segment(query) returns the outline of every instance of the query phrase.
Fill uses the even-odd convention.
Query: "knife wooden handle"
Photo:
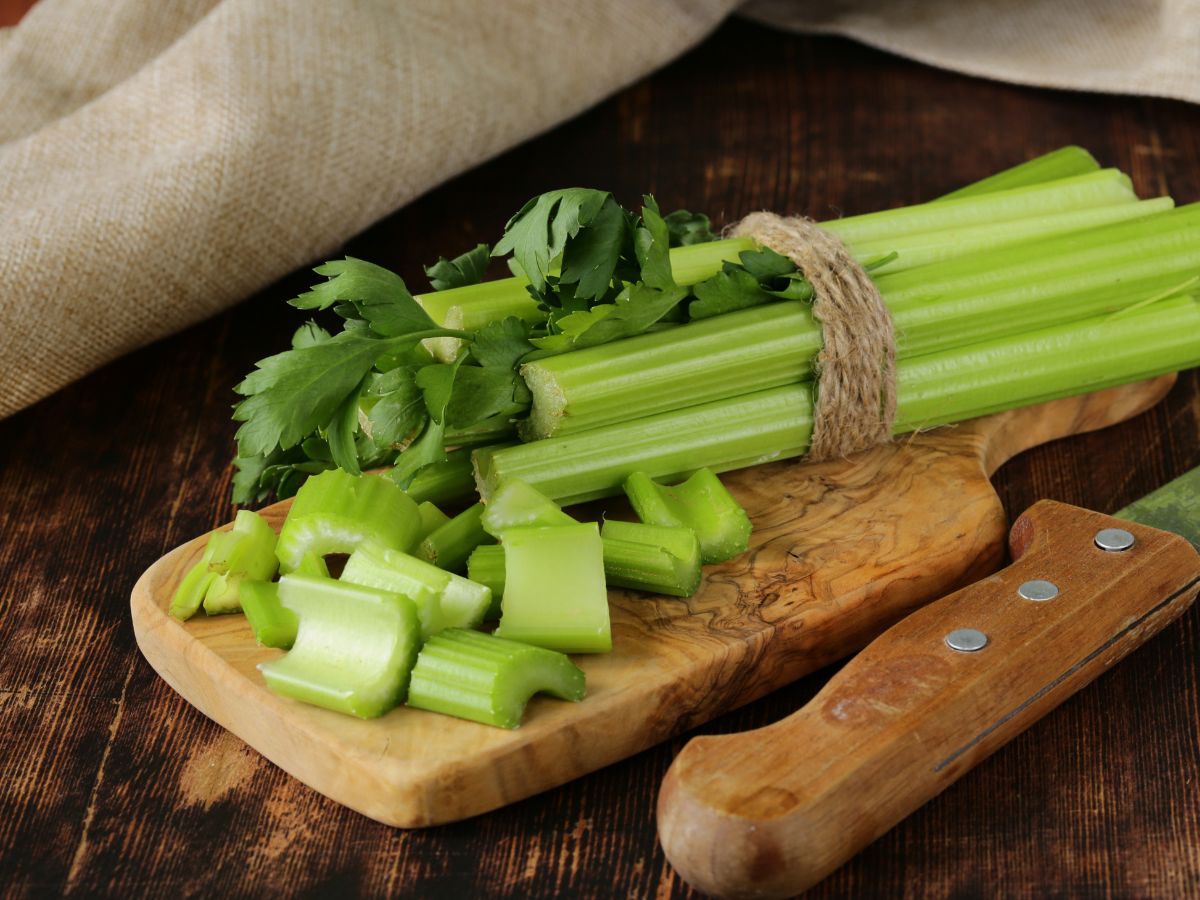
[[[1193,600],[1200,585],[1200,556],[1179,536],[1045,500],[1027,510],[1010,532],[1012,566],[915,612],[880,636],[841,669],[808,705],[784,720],[751,732],[693,738],[673,762],[657,801],[659,837],[667,857],[682,877],[701,890],[720,896],[788,896],[817,882],[1179,616]],[[1135,544],[1125,551],[1106,551],[1095,544],[1097,532],[1116,527],[1134,534]],[[952,649],[946,637],[960,628],[985,634],[986,646],[971,653]],[[1059,590],[1053,599],[1038,601],[1022,597],[1021,586],[1033,580],[1051,581]]]

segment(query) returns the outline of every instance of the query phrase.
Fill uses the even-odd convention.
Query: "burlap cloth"
[[[214,314],[295,268],[335,250],[344,240],[443,180],[575,114],[676,56],[701,39],[738,5],[732,0],[615,0],[581,3],[516,0],[340,0],[40,0],[18,26],[0,31],[0,417],[9,415],[121,354]],[[842,33],[932,63],[1010,81],[1200,99],[1200,0],[909,0],[774,1],[751,4],[748,15],[788,27]]]

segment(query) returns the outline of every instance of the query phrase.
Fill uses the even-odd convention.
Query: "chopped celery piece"
[[[506,580],[498,636],[566,652],[606,652],[611,650],[611,635],[601,540],[595,522],[578,524],[507,529],[504,538]]]
[[[510,528],[518,527],[564,525],[575,524],[576,520],[562,511],[558,505],[525,482],[518,479],[509,479],[491,496],[481,519],[482,528],[493,537],[502,538],[503,532]]]
[[[187,620],[199,610],[206,593],[216,576],[209,566],[212,555],[212,537],[218,533],[214,532],[209,538],[201,559],[187,572],[173,596],[169,610],[170,615],[180,620]]]
[[[298,492],[279,536],[277,550],[281,571],[290,572],[299,568],[307,552],[322,556],[333,553],[350,553],[362,542],[369,539],[395,549],[404,550],[413,544],[420,526],[420,516],[416,503],[394,482],[384,477],[368,475],[355,476],[340,470],[328,470],[308,479]]]
[[[279,582],[279,599],[284,607],[299,617],[299,627],[293,647],[284,657],[258,665],[269,688],[284,696],[362,718],[381,716],[402,700],[420,640],[420,628],[415,607],[409,599],[398,594],[329,579],[294,574],[284,576]]]
[[[692,596],[699,587],[701,575],[701,548],[695,532],[687,527],[658,525],[607,520],[601,530],[606,580],[610,585],[684,597]]]
[[[421,558],[447,571],[458,571],[464,566],[472,550],[481,544],[495,542],[493,538],[484,531],[481,521],[484,510],[483,504],[476,503],[428,535],[420,542],[417,553]]]
[[[484,585],[490,589],[492,598],[491,604],[484,618],[487,620],[499,618],[501,611],[501,603],[504,586],[504,547],[497,545],[481,545],[471,552],[467,565],[468,577],[471,581]]]
[[[475,493],[475,486],[473,477],[469,450],[456,450],[449,453],[447,460],[431,464],[421,469],[412,479],[406,490],[410,498],[419,503],[427,501],[437,504],[451,504],[471,498]]]
[[[324,557],[312,551],[305,553],[299,565],[295,571],[298,574],[311,575],[321,577],[330,577],[329,570]]]
[[[368,542],[357,548],[347,561],[342,574],[342,580],[401,594],[411,599],[417,607],[423,635],[427,636],[448,627],[470,627],[482,621],[492,602],[492,595],[487,587],[438,568],[425,561],[405,553]]]
[[[603,525],[601,533],[605,578],[608,585],[685,597],[693,595],[699,585],[701,574],[701,558],[699,544],[694,532],[684,527],[658,526],[609,520]],[[471,579],[488,586],[492,590],[493,606],[487,617],[491,619],[500,615],[505,582],[505,559],[503,546],[481,546],[473,552],[468,562],[468,571]]]
[[[272,528],[255,512],[240,509],[231,530],[211,533],[200,561],[187,572],[172,600],[169,613],[177,619],[186,620],[196,613],[202,605],[209,615],[238,611],[241,607],[239,597],[240,586],[244,580],[265,580],[273,577],[276,569],[275,549],[276,535]]]
[[[520,726],[528,700],[536,693],[547,693],[562,700],[579,701],[585,696],[585,674],[562,653],[464,629],[451,629],[432,637],[422,649],[413,670],[407,702],[409,706],[509,729]]]
[[[298,627],[298,619],[295,613],[283,606],[279,598],[279,584],[261,581],[243,581],[240,590],[242,608],[255,636],[256,641],[261,645],[274,648],[289,649],[295,641]]]
[[[450,521],[450,517],[443,512],[430,501],[422,501],[418,506],[421,522],[416,541],[420,541],[436,530]]]
[[[643,472],[634,472],[625,481],[624,489],[640,519],[647,524],[686,527],[695,532],[700,544],[703,563],[723,562],[746,551],[751,530],[749,518],[712,471],[706,468],[698,471],[683,483],[672,487],[660,485]]]

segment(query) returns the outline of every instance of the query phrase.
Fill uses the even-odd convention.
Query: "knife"
[[[738,897],[789,896],[812,886],[1182,614],[1200,589],[1200,470],[1194,469],[1110,517],[1050,500],[1035,503],[1013,525],[1010,535],[1012,566],[918,610],[881,635],[844,666],[806,706],[781,721],[755,731],[693,738],[669,767],[658,798],[658,836],[668,860],[686,881],[712,895]]]

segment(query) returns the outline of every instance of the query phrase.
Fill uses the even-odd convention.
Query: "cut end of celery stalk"
[[[512,528],[505,532],[503,545],[505,552],[505,587],[498,636],[565,652],[608,652],[612,646],[607,593],[604,574],[603,549],[597,526],[593,522],[547,527]]]
[[[240,592],[242,608],[259,645],[288,650],[295,642],[299,624],[297,616],[283,605],[279,598],[279,584],[259,581],[245,581],[241,586]]]
[[[409,706],[509,729],[520,726],[528,700],[536,693],[546,693],[563,700],[580,701],[586,693],[584,673],[561,653],[467,630],[451,629],[429,639],[422,650],[413,669],[407,702]]]
[[[293,648],[282,658],[258,665],[269,688],[280,695],[362,718],[374,718],[390,710],[403,698],[420,640],[420,626],[413,602],[400,595],[339,581],[289,574],[280,580],[279,597],[283,606],[298,617],[299,625]]]
[[[485,543],[493,543],[494,539],[484,529],[481,522],[484,511],[484,505],[476,503],[426,536],[417,547],[416,555],[441,569],[458,572],[464,568],[468,557],[475,547]]]
[[[487,533],[500,540],[508,529],[519,527],[565,525],[576,524],[576,520],[565,513],[550,499],[525,482],[519,479],[508,479],[492,495],[481,516],[481,525]]]

